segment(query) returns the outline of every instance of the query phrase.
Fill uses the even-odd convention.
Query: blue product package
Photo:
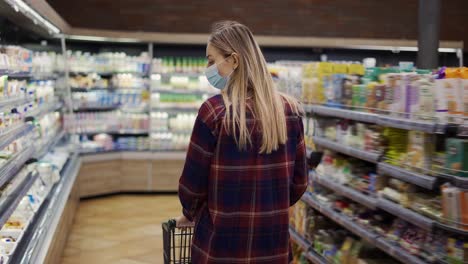
[[[343,91],[344,80],[346,76],[347,75],[341,74],[334,74],[332,77],[332,91],[334,95],[333,101],[331,102],[331,106],[341,108],[342,91]]]

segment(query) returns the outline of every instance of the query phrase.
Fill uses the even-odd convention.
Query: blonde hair
[[[281,144],[285,144],[287,140],[287,132],[285,108],[285,102],[290,106],[293,112],[300,114],[299,106],[296,100],[277,91],[267,67],[265,59],[259,46],[255,40],[252,33],[247,26],[234,21],[222,21],[213,25],[209,43],[216,48],[226,57],[230,56],[234,53],[238,54],[239,65],[230,76],[228,86],[222,93],[223,99],[226,106],[226,114],[224,120],[228,133],[232,134],[240,150],[244,150],[252,143],[250,134],[247,125],[246,115],[247,107],[251,107],[251,111],[259,125],[262,135],[262,144],[260,149],[260,153],[270,153],[278,148]],[[253,105],[247,105],[246,101],[250,95],[252,98]]]

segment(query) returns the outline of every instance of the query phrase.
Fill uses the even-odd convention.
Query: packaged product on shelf
[[[464,125],[467,126],[468,126],[468,69],[467,67],[463,67],[461,70],[461,75],[462,81],[461,79],[462,85],[463,105],[463,113]]]
[[[344,78],[342,86],[341,97],[341,104],[344,106],[352,106],[353,92],[352,86],[359,84],[359,80],[357,76],[353,76],[349,75]]]
[[[408,131],[408,147],[406,161],[406,165],[414,169],[426,171],[431,168],[431,163],[433,150],[433,144],[431,135],[423,132],[417,131]]]
[[[5,70],[16,73],[17,72],[26,73],[30,73],[32,69],[32,59],[33,55],[32,51],[26,49],[18,46],[14,46],[10,45],[11,46],[6,46],[0,47],[0,54],[4,53],[4,60],[7,61],[6,65]]]
[[[454,226],[458,227],[458,223],[461,223],[461,200],[460,189],[448,185],[441,186],[442,197],[443,221],[448,224]]]
[[[441,122],[459,122],[462,114],[463,108],[463,90],[460,71],[458,68],[446,68],[444,73],[439,75],[439,79],[436,80],[436,89],[437,93],[436,97],[437,107],[438,116]],[[447,115],[446,117],[443,111],[447,111]]]
[[[409,115],[406,116],[415,120],[428,120],[432,121],[435,111],[435,100],[434,96],[435,84],[432,76],[416,75],[408,78],[413,78],[407,87],[407,98],[406,111]]]
[[[60,67],[60,62],[63,58],[59,56],[54,52],[34,52],[32,62],[32,70],[33,74],[51,74],[62,69]]]
[[[404,159],[405,154],[407,153],[408,147],[408,131],[400,129],[392,128],[384,128],[384,135],[387,141],[387,149],[385,155],[387,162],[393,165],[399,166]]]
[[[468,177],[468,140],[464,139],[452,138],[447,138],[446,141],[446,153],[445,155],[446,159],[445,166],[447,174],[462,177]]]
[[[326,102],[324,86],[328,86],[324,82],[328,82],[332,73],[332,63],[324,62],[319,62],[317,63],[308,63],[303,65],[303,77],[302,81],[303,91],[303,97],[305,102],[309,103],[320,104]]]

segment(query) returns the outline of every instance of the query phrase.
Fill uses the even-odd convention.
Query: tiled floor
[[[163,263],[162,236],[161,223],[180,214],[180,205],[176,195],[120,195],[103,198],[81,201],[80,206],[75,218],[75,222],[63,255],[62,264],[68,264],[85,263],[89,264],[96,263],[103,264],[107,263],[118,264],[150,264]]]

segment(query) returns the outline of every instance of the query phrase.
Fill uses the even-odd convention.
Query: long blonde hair
[[[226,57],[234,53],[238,54],[239,60],[239,64],[230,77],[227,88],[222,93],[224,102],[226,106],[226,114],[224,120],[228,133],[232,134],[240,150],[244,150],[252,143],[250,134],[247,125],[246,114],[248,105],[246,103],[248,96],[252,96],[252,100],[251,111],[259,125],[262,132],[262,144],[260,149],[260,153],[269,153],[278,149],[279,145],[287,143],[287,132],[285,108],[285,102],[287,102],[294,112],[299,113],[299,106],[296,100],[278,92],[275,87],[262,52],[248,27],[235,21],[223,21],[214,24],[212,30],[209,42],[216,48]]]

